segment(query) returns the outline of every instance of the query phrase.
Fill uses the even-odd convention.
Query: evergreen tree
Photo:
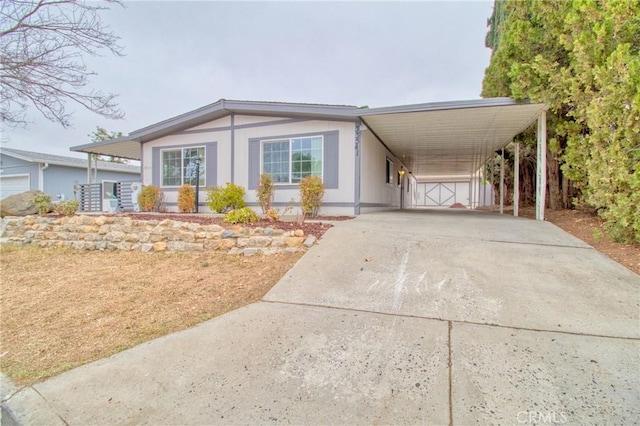
[[[549,106],[548,123],[549,148],[548,157],[550,208],[566,207],[569,200],[570,177],[581,192],[575,201],[585,202],[599,211],[613,237],[622,240],[640,240],[640,2],[625,0],[576,0],[572,1],[509,0],[496,2],[487,41],[494,49],[483,83],[483,96],[505,96],[545,103]],[[501,22],[495,17],[497,10],[506,18]],[[526,144],[535,144],[533,138],[525,139]]]

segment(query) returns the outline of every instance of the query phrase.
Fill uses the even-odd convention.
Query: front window
[[[262,172],[267,173],[271,175],[274,183],[289,184],[297,184],[306,176],[322,176],[323,140],[322,136],[315,136],[313,137],[303,137],[262,142]]]
[[[182,149],[168,149],[162,151],[162,186],[176,187],[185,184],[196,186],[196,181],[199,180],[199,186],[206,186],[205,178],[206,174],[205,157],[205,147],[192,147]],[[200,160],[199,167],[196,161]]]

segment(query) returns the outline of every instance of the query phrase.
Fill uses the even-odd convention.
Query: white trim
[[[21,173],[19,174],[7,174],[9,175],[1,174],[0,177],[0,184],[3,178],[14,178],[27,177],[27,182],[28,190],[32,189],[31,188],[31,175],[28,173]],[[0,194],[2,191],[2,185],[0,185]]]
[[[294,139],[309,139],[320,138],[321,142],[321,151],[320,160],[321,162],[320,177],[324,182],[324,155],[325,141],[323,135],[308,135],[304,136],[294,136],[286,138],[277,138],[260,140],[260,156],[259,160],[260,166],[260,174],[264,173],[264,144],[267,143],[289,142],[289,159],[288,157],[289,171],[288,182],[274,182],[274,186],[295,185],[299,185],[299,182],[292,182],[292,160],[293,150],[292,145]]]
[[[30,179],[31,177],[29,173],[21,173],[19,174],[2,174],[1,173],[0,178],[9,177],[20,177],[27,176],[29,179],[29,185],[30,183]]]
[[[515,145],[515,149],[514,174],[514,179],[513,210],[513,215],[517,218],[519,215],[519,195],[520,197],[519,188],[519,166],[520,156],[519,152],[520,148],[520,143],[516,141]]]
[[[197,149],[202,148],[204,152],[200,167],[200,173],[204,172],[204,183],[199,185],[201,188],[206,186],[206,167],[207,149],[205,145],[192,145],[187,146],[183,146],[170,148],[161,148],[159,153],[160,181],[159,183],[161,188],[165,188],[174,189],[179,188],[184,184],[183,163],[184,149]],[[163,185],[163,153],[166,151],[180,151],[181,154],[180,159],[180,166],[181,172],[180,176],[181,180],[181,184],[176,186],[174,185]],[[201,168],[204,164],[204,170]]]
[[[38,190],[43,191],[44,191],[44,170],[48,168],[50,164],[46,163],[38,163]]]
[[[546,159],[547,157],[547,142],[546,119],[546,111],[541,111],[538,118],[537,135],[537,166],[536,199],[536,219],[544,221],[545,217],[546,187],[547,173]]]

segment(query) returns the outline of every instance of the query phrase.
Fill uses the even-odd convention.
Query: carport
[[[405,165],[418,182],[445,176],[451,179],[474,177],[477,184],[482,180],[481,169],[494,154],[502,150],[517,136],[537,121],[538,150],[537,155],[537,174],[536,217],[540,220],[544,219],[546,176],[546,104],[516,101],[510,98],[490,98],[477,100],[444,102],[359,110],[360,119]],[[518,199],[519,178],[518,161],[514,173],[514,199]],[[478,197],[480,185],[472,185],[471,197]],[[504,163],[500,174],[504,180]],[[518,215],[517,202],[513,214]],[[520,147],[516,144],[516,157]]]

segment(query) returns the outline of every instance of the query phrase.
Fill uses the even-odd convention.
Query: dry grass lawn
[[[187,253],[89,252],[61,249],[45,249],[34,246],[5,246],[0,246],[1,286],[0,370],[18,385],[31,384],[85,363],[105,357],[154,338],[189,327],[260,299],[300,257],[301,253],[246,258],[213,253]]]

